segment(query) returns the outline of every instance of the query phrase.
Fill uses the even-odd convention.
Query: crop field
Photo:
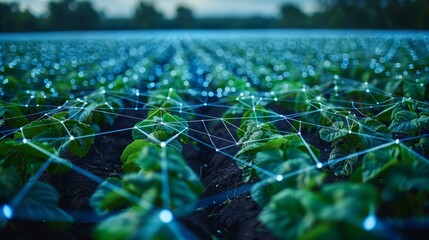
[[[277,31],[150,31],[45,33],[0,35],[0,239],[247,239],[416,239],[429,233],[429,35],[425,32],[385,31]]]

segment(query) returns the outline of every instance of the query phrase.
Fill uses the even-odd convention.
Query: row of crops
[[[43,224],[51,236],[61,236],[83,222],[91,225],[85,235],[95,239],[231,239],[235,238],[296,239],[372,239],[413,238],[415,234],[424,232],[429,223],[429,102],[429,37],[421,33],[375,32],[316,32],[306,37],[286,31],[282,32],[206,33],[149,32],[130,34],[48,35],[3,36],[0,45],[0,234],[13,240],[29,225]],[[77,197],[88,207],[77,207],[67,200],[67,187],[87,193]],[[252,205],[258,210],[255,216],[240,212],[216,211],[238,205]],[[252,233],[241,229],[248,217],[257,226]],[[78,174],[96,185],[87,186],[72,177]],[[102,161],[91,162],[96,154],[103,156]],[[113,140],[110,146],[102,142],[109,137]],[[103,168],[114,163],[117,169]],[[199,224],[189,224],[190,217]],[[74,185],[63,184],[66,179]],[[222,175],[215,171],[222,167]]]

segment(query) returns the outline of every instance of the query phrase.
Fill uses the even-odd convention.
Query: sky
[[[147,2],[153,2],[156,8],[163,13],[168,18],[174,17],[176,8],[179,4],[191,8],[196,17],[239,16],[249,16],[254,15],[276,17],[280,15],[280,6],[285,3],[291,3],[296,4],[301,7],[304,12],[311,13],[317,11],[317,0],[143,0]],[[102,11],[106,17],[132,17],[136,4],[141,0],[90,0],[98,11]],[[25,8],[30,10],[34,14],[39,16],[45,13],[48,0],[0,0],[0,2],[19,2]]]

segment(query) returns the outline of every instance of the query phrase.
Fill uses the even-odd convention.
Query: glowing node
[[[396,139],[395,142],[395,144],[399,144],[400,143],[399,139]]]
[[[74,136],[70,136],[69,140],[70,138],[70,142],[71,141],[75,140],[75,137]]]
[[[207,106],[207,103],[204,103],[204,106]]]
[[[161,142],[160,145],[162,148],[166,147],[166,143],[165,142]]]
[[[316,165],[317,168],[320,169],[324,166],[323,165],[321,162],[318,162]]]
[[[276,180],[280,182],[281,181],[283,180],[283,176],[281,175],[277,175],[276,178]]]
[[[25,145],[28,141],[27,140],[27,139],[24,138],[22,141]]]
[[[377,219],[376,216],[373,215],[369,215],[364,219],[363,224],[363,228],[368,231],[373,230],[375,227],[377,223]]]
[[[2,211],[3,215],[7,218],[5,219],[11,219],[13,215],[13,209],[8,205],[4,205],[2,209]]]
[[[166,209],[162,210],[161,210],[159,214],[159,219],[164,223],[168,223],[172,221],[173,219],[173,215],[171,211]]]
[[[216,152],[219,152],[219,149],[216,149]]]

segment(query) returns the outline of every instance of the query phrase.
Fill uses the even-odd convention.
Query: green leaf
[[[31,139],[38,141],[46,142],[60,151],[62,148],[67,147],[70,152],[77,156],[82,157],[86,155],[94,141],[95,130],[90,126],[72,119],[67,119],[68,112],[60,112],[49,117],[51,118],[34,121],[22,128],[23,136],[27,139]],[[69,139],[74,136],[74,140]]]
[[[327,142],[331,142],[335,140],[343,137],[347,135],[348,133],[348,129],[345,128],[343,122],[335,122],[331,127],[327,128],[322,128],[319,132],[320,138],[325,141]]]
[[[369,214],[375,211],[377,200],[377,189],[371,185],[364,184],[344,183],[335,183],[323,186],[320,192],[313,192],[309,190],[297,189],[285,189],[273,196],[268,205],[264,208],[259,216],[260,221],[268,227],[272,232],[276,236],[283,239],[299,239],[312,229],[315,229],[319,224],[323,224],[327,222],[338,222],[360,226],[365,218]]]
[[[323,187],[320,193],[326,204],[320,208],[316,208],[316,214],[319,219],[334,221],[343,221],[351,224],[360,225],[366,217],[374,211],[377,204],[378,191],[377,188],[369,184],[360,184],[345,182],[336,183],[323,186]]]
[[[3,119],[0,119],[0,126],[1,126],[5,123],[10,127],[14,128],[18,128],[28,124],[28,120],[23,114],[19,106],[21,105],[17,104],[11,103],[0,101],[0,117]]]
[[[13,166],[18,170],[21,175],[22,179],[26,179],[30,176],[34,174],[43,162],[47,161],[50,157],[43,152],[28,144],[23,143],[21,140],[14,140],[6,139],[1,141],[0,142],[0,158],[3,157],[3,164],[6,166]],[[69,169],[70,166],[69,161],[62,159],[64,160],[60,162],[54,160],[48,168],[48,172],[61,172]],[[36,146],[53,155],[57,153],[50,145],[37,142],[31,142]]]
[[[132,131],[132,135],[134,140],[151,138],[147,136],[149,135],[155,138],[160,141],[166,141],[174,137],[179,133],[178,139],[183,143],[188,143],[188,136],[187,138],[188,131],[188,125],[186,120],[178,116],[169,114],[169,113],[163,111],[162,117],[157,116],[153,116],[145,120],[138,122],[135,127]]]
[[[160,151],[159,147],[153,144],[151,145],[147,145],[141,148],[137,151],[131,154],[126,160],[126,161],[122,167],[126,172],[137,172],[143,170],[147,172],[151,171],[155,171],[159,169],[161,165],[160,160],[161,160]]]
[[[98,224],[93,233],[95,239],[105,240],[109,239],[114,240],[133,239],[131,238],[136,235],[140,228],[143,224],[144,215],[137,212],[131,211],[127,211],[111,217],[110,217],[102,222],[103,223]]]
[[[0,204],[3,204],[9,202],[15,195],[19,190],[21,186],[21,179],[19,175],[15,169],[11,167],[7,168],[0,167]]]
[[[59,201],[59,194],[53,187],[48,184],[41,182],[36,182],[25,196],[25,197],[21,202],[16,208],[14,214],[14,218],[19,219],[28,219],[38,221],[45,221],[49,223],[56,229],[62,229],[70,225],[73,221],[72,217],[62,210],[57,206]]]
[[[122,183],[120,179],[114,178],[108,178],[99,186],[98,186],[95,192],[90,199],[90,204],[93,209],[99,214],[104,214],[114,210],[120,209],[126,205],[129,204],[129,200],[118,192],[118,190],[122,190]]]
[[[74,136],[78,136],[78,138],[74,140],[70,141],[69,145],[68,146],[69,151],[77,156],[82,157],[83,157],[87,154],[90,149],[90,148],[94,142],[94,136],[95,132],[93,128],[90,126],[86,124],[81,123],[74,120],[70,120],[65,123],[66,127],[68,127],[70,132]]]
[[[244,112],[242,115],[241,121],[242,123],[247,120],[253,119],[261,123],[267,122],[271,120],[271,119],[269,118],[273,116],[272,112],[271,112],[266,109],[262,105],[258,105],[254,107],[254,110],[252,109],[244,111]]]
[[[297,239],[307,231],[312,228],[317,220],[312,213],[313,203],[323,202],[317,195],[309,191],[303,190],[285,189],[274,196],[273,197],[267,206],[265,206],[259,216],[259,220],[276,236],[283,239]]]
[[[365,118],[358,121],[360,122],[359,129],[359,137],[361,141],[366,148],[370,148],[378,146],[391,140],[392,136],[390,130],[385,125],[381,123],[376,120],[369,118]]]
[[[399,149],[400,151],[400,161],[396,164],[390,168],[386,174],[386,185],[391,189],[395,189],[401,192],[408,192],[412,190],[421,190],[429,192],[429,184],[427,184],[429,181],[429,165],[428,161],[404,145],[400,145]]]
[[[331,169],[333,169],[336,176],[350,176],[354,172],[357,165],[358,160],[357,156],[347,158],[343,160],[339,161],[336,160],[350,155],[356,153],[356,148],[353,146],[351,146],[347,143],[341,143],[336,145],[335,146],[332,150],[329,156],[328,163]]]
[[[418,132],[421,128],[421,123],[420,123],[418,118],[417,113],[405,110],[402,110],[394,114],[392,123],[390,124],[389,128],[392,132],[405,133],[407,134],[412,133]]]
[[[367,182],[378,177],[385,171],[394,165],[398,163],[398,158],[400,151],[395,147],[390,147],[392,148],[378,150],[367,153],[362,160],[362,181]]]
[[[95,239],[105,240],[110,239],[114,240],[131,239],[166,239],[175,240],[184,239],[180,229],[176,225],[169,223],[162,223],[159,217],[160,211],[155,211],[150,214],[143,214],[139,212],[130,210],[111,217],[104,221],[95,228],[93,235]]]
[[[410,97],[417,100],[424,100],[425,88],[420,86],[420,83],[414,81],[404,80],[403,83],[403,90],[405,97]]]
[[[128,160],[129,156],[139,151],[144,147],[149,145],[153,145],[155,144],[151,144],[149,141],[145,140],[140,140],[140,139],[134,141],[128,145],[127,146],[124,150],[120,158],[122,162],[126,162]]]
[[[239,143],[243,143],[245,142],[257,140],[262,138],[266,139],[272,135],[277,134],[278,132],[275,126],[271,124],[267,123],[260,123],[253,120],[247,120],[240,124],[239,130],[238,128],[237,131],[237,135],[240,139]]]

